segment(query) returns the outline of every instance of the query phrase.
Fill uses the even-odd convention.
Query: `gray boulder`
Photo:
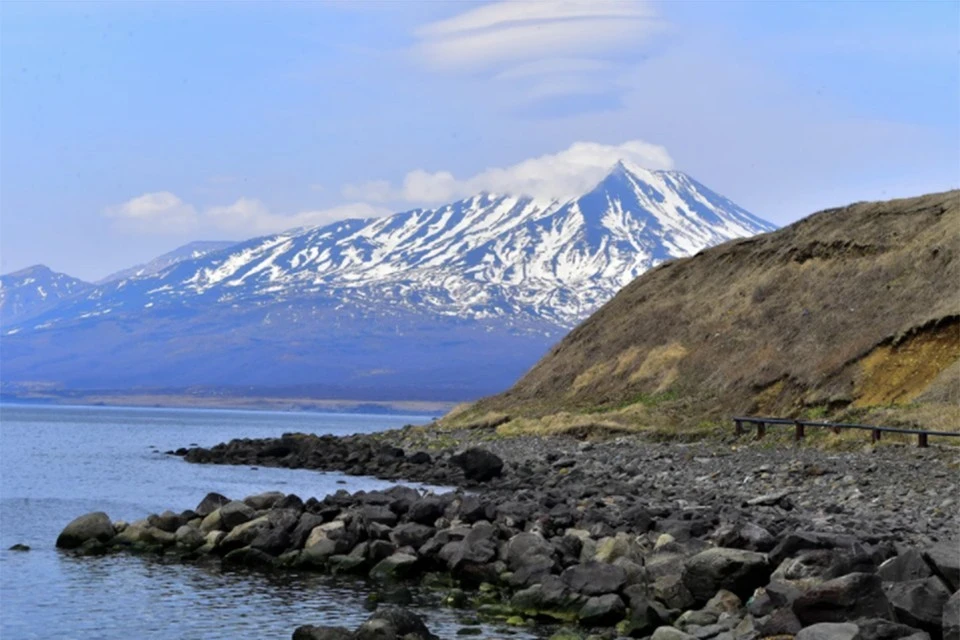
[[[419,561],[416,556],[404,553],[394,553],[377,563],[370,571],[370,577],[376,580],[388,581],[393,580],[399,580],[407,577],[412,574]]]
[[[435,640],[436,636],[430,633],[421,617],[411,611],[396,607],[386,607],[377,610],[372,616],[357,629],[353,636],[353,640]]]
[[[929,640],[929,635],[919,630],[909,626],[888,620],[873,618],[861,618],[856,621],[859,630],[854,640],[899,640],[905,638],[911,638],[911,640]]]
[[[194,510],[197,515],[202,518],[205,517],[214,511],[229,503],[230,499],[218,493],[212,492],[207,494]]]
[[[922,554],[919,550],[911,549],[900,555],[889,559],[880,565],[877,572],[884,582],[902,582],[926,578],[932,575],[930,567]]]
[[[353,636],[353,632],[343,627],[336,627],[305,625],[296,628],[293,634],[292,640],[352,640]]]
[[[767,583],[771,573],[765,554],[738,549],[720,548],[713,548],[701,552],[686,561],[683,570],[683,582],[697,603],[702,604],[706,602],[722,589],[732,592],[743,600],[747,599],[755,589]]]
[[[798,632],[795,636],[796,640],[853,640],[859,631],[858,625],[851,623],[818,623],[805,628]]]
[[[670,626],[661,626],[655,630],[651,637],[651,640],[697,640],[696,637]]]
[[[863,617],[878,618],[894,620],[893,610],[883,590],[880,578],[876,574],[854,573],[824,582],[799,596],[793,603],[793,610],[800,622],[806,626],[822,622],[844,622]]]
[[[616,593],[625,586],[627,578],[626,572],[616,565],[594,562],[571,566],[561,574],[561,579],[569,588],[578,593],[589,596],[597,596],[607,594]]]
[[[944,580],[950,591],[957,591],[960,587],[960,540],[940,542],[925,550],[925,557],[933,566],[935,574]]]
[[[255,510],[260,511],[272,508],[280,501],[286,497],[284,493],[276,491],[272,491],[245,497],[243,502]]]
[[[248,522],[256,517],[256,511],[242,501],[231,501],[219,509],[219,514],[220,528],[228,532],[237,526]]]
[[[960,640],[960,591],[956,591],[943,606],[942,617],[943,640]]]
[[[389,536],[394,543],[399,546],[409,546],[415,549],[419,549],[424,544],[435,534],[436,530],[432,527],[416,523],[404,523],[393,529]]]
[[[450,457],[451,462],[462,469],[466,479],[480,482],[484,482],[500,476],[504,465],[503,460],[496,455],[484,449],[475,447]]]
[[[581,625],[588,627],[613,626],[622,620],[626,614],[626,607],[622,599],[617,594],[608,594],[589,598],[578,613],[578,619]]]
[[[106,543],[114,537],[115,531],[108,515],[103,512],[94,512],[76,518],[65,527],[56,540],[56,547],[66,549],[75,549],[92,539],[102,543]]]
[[[884,590],[893,608],[899,622],[933,633],[939,634],[944,607],[950,597],[950,593],[938,577],[929,577],[903,582],[890,583],[885,586]]]

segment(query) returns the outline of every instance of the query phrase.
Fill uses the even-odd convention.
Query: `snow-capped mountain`
[[[97,284],[103,284],[120,280],[155,275],[175,264],[187,260],[200,258],[206,255],[227,248],[237,243],[233,241],[196,241],[184,245],[144,263],[115,272],[98,281]]]
[[[6,326],[25,321],[57,306],[63,299],[76,295],[93,288],[91,284],[62,273],[56,272],[43,265],[35,265],[0,277],[0,326]]]
[[[383,382],[429,384],[440,372],[447,383],[455,376],[471,395],[503,387],[527,368],[553,342],[639,274],[667,259],[689,255],[707,246],[774,228],[681,172],[653,171],[620,163],[592,190],[566,202],[521,196],[482,194],[434,209],[419,209],[377,219],[351,220],[254,239],[176,263],[158,273],[108,282],[70,299],[42,315],[3,331],[15,344],[33,342],[69,344],[72,358],[58,360],[60,378],[79,382],[71,372],[87,357],[100,359],[85,370],[103,384],[113,379],[153,385],[309,383],[333,380],[348,384]],[[45,368],[27,348],[23,360],[32,379],[41,379]],[[125,367],[122,377],[114,374],[102,342],[108,340],[108,353]],[[255,356],[249,369],[237,368],[238,353]],[[92,343],[99,346],[85,357],[80,354]]]

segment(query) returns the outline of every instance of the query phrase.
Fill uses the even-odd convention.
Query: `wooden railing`
[[[805,432],[807,427],[831,429],[835,433],[840,433],[843,429],[865,430],[871,432],[871,440],[875,443],[880,441],[883,433],[892,433],[917,435],[917,447],[927,447],[929,436],[960,437],[960,431],[954,432],[921,430],[846,423],[839,423],[781,418],[735,416],[733,420],[735,424],[736,435],[740,436],[746,432],[744,424],[756,424],[756,439],[762,439],[766,434],[767,426],[794,426],[794,440],[799,441],[805,437]]]

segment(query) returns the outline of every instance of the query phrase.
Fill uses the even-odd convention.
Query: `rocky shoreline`
[[[520,625],[539,620],[564,626],[557,637],[652,637],[656,640],[734,640],[793,635],[804,640],[892,640],[904,638],[960,639],[960,555],[957,501],[958,475],[954,451],[887,447],[851,452],[724,443],[661,444],[626,436],[589,443],[569,437],[501,439],[489,428],[454,433],[413,427],[388,433],[341,438],[295,434],[267,440],[237,440],[214,447],[177,450],[189,462],[308,468],[459,487],[439,496],[400,486],[381,491],[310,498],[271,493],[234,500],[212,493],[192,510],[157,514],[132,524],[112,522],[105,513],[88,514],[69,524],[56,544],[79,553],[122,551],[162,554],[178,561],[361,574],[376,582],[427,584],[442,590],[445,602]],[[427,638],[429,632],[387,622],[387,615],[356,630],[301,627],[294,638]]]

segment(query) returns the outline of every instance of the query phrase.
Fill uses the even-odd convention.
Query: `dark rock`
[[[507,544],[506,561],[509,568],[513,571],[517,571],[525,566],[539,562],[545,559],[552,565],[553,546],[539,534],[527,532],[522,532],[512,537]]]
[[[292,549],[302,549],[314,528],[324,523],[323,517],[309,512],[303,512],[300,516],[297,524],[290,535],[290,544]]]
[[[11,551],[24,552],[32,550],[29,546],[21,543],[17,543],[8,548]]]
[[[674,609],[685,610],[690,609],[696,602],[694,597],[687,588],[684,583],[682,576],[674,574],[660,576],[655,579],[652,586],[653,595],[667,606]]]
[[[650,601],[642,588],[630,587],[624,592],[628,599],[629,609],[629,616],[623,632],[630,637],[644,637],[649,635],[658,627],[669,622],[655,602]]]
[[[768,616],[757,621],[755,627],[757,632],[763,637],[787,635],[794,635],[798,633],[803,626],[793,611],[788,608],[780,608],[775,610]]]
[[[276,558],[262,551],[248,547],[241,548],[232,550],[223,557],[222,562],[224,567],[234,566],[238,566],[258,568],[269,568],[276,565]]]
[[[285,509],[297,511],[302,511],[304,508],[304,503],[302,499],[295,494],[288,494],[273,506],[278,509]]]
[[[722,588],[734,593],[743,600],[747,599],[756,588],[767,583],[770,576],[770,569],[763,554],[744,550],[723,548],[714,548],[701,552],[684,562],[683,582],[696,601],[701,604],[707,601]]]
[[[392,510],[384,506],[368,505],[361,508],[360,515],[364,523],[373,523],[384,524],[391,527],[395,525],[398,519],[396,514]]]
[[[435,640],[435,636],[429,632],[422,618],[411,611],[395,607],[385,607],[379,609],[365,622],[356,630],[352,640]]]
[[[945,604],[942,613],[942,626],[943,640],[960,640],[960,591],[956,591],[948,600]]]
[[[859,630],[854,640],[898,640],[912,636],[916,634],[920,634],[926,637],[926,634],[915,628],[889,620],[873,618],[861,618],[856,621]]]
[[[618,595],[611,593],[606,595],[590,597],[583,606],[578,613],[578,619],[581,625],[588,627],[613,626],[624,618],[626,611],[625,603]]]
[[[56,544],[57,548],[75,549],[92,539],[104,544],[114,537],[115,531],[108,515],[103,512],[94,512],[76,518],[66,526],[57,538]]]
[[[260,511],[273,508],[277,503],[286,497],[282,492],[272,491],[246,497],[243,502],[255,510]]]
[[[447,505],[446,501],[437,496],[426,496],[411,504],[406,515],[411,522],[427,525],[433,525],[437,519],[443,515]]]
[[[291,547],[291,532],[299,522],[298,513],[291,510],[283,510],[275,509],[268,514],[268,527],[257,532],[250,544],[252,548],[260,550],[272,555],[278,555]]]
[[[352,640],[354,633],[343,627],[336,627],[304,625],[297,628],[293,633],[292,640]]]
[[[394,528],[390,534],[390,539],[399,546],[409,546],[418,549],[428,541],[437,532],[434,528],[426,525],[414,523],[405,523]]]
[[[884,587],[884,591],[893,608],[899,622],[928,631],[932,634],[939,635],[944,607],[950,597],[950,593],[938,577],[929,577],[903,582],[888,583]]]
[[[957,591],[960,587],[960,540],[952,540],[934,545],[925,551],[925,556],[931,564],[935,574],[942,578],[951,591]]]
[[[377,563],[370,571],[370,577],[376,580],[400,580],[408,577],[413,574],[419,560],[416,556],[403,553],[395,553]]]
[[[230,499],[218,493],[212,492],[207,494],[194,510],[199,517],[204,517],[230,502]]]
[[[220,519],[222,527],[225,531],[230,531],[235,527],[244,523],[248,522],[256,517],[256,512],[249,506],[241,501],[231,501],[219,509]]]
[[[800,551],[818,549],[852,548],[856,540],[852,536],[817,532],[793,532],[783,538],[769,554],[769,561],[772,566],[778,566],[787,558],[796,556]]]
[[[589,596],[593,596],[616,593],[625,586],[627,577],[625,571],[618,566],[594,562],[571,566],[562,573],[561,580],[571,589],[575,592]]]
[[[843,622],[863,617],[894,620],[893,610],[883,590],[880,578],[874,574],[855,573],[828,581],[802,594],[793,602],[793,610],[802,624],[806,626],[822,622]]]
[[[496,455],[482,448],[473,447],[450,458],[450,462],[463,469],[465,479],[480,482],[485,482],[497,477],[501,476],[504,464],[502,459]]]
[[[878,568],[877,573],[884,582],[902,582],[926,578],[933,574],[921,551],[911,549],[900,555],[885,562]]]
[[[532,616],[540,616],[555,617],[559,619],[567,619],[572,615],[578,614],[586,601],[586,597],[573,591],[556,576],[548,576],[543,582],[524,589],[515,593],[511,600],[511,607]]]
[[[432,458],[427,452],[419,451],[407,457],[407,461],[411,464],[418,465],[427,465],[432,462]]]
[[[147,522],[149,525],[166,532],[173,533],[187,521],[179,515],[168,510],[159,515],[153,514],[147,517]]]
[[[458,511],[458,517],[465,523],[470,524],[484,519],[489,520],[493,518],[494,514],[488,512],[488,505],[478,497],[473,495],[466,495],[461,499]]]

